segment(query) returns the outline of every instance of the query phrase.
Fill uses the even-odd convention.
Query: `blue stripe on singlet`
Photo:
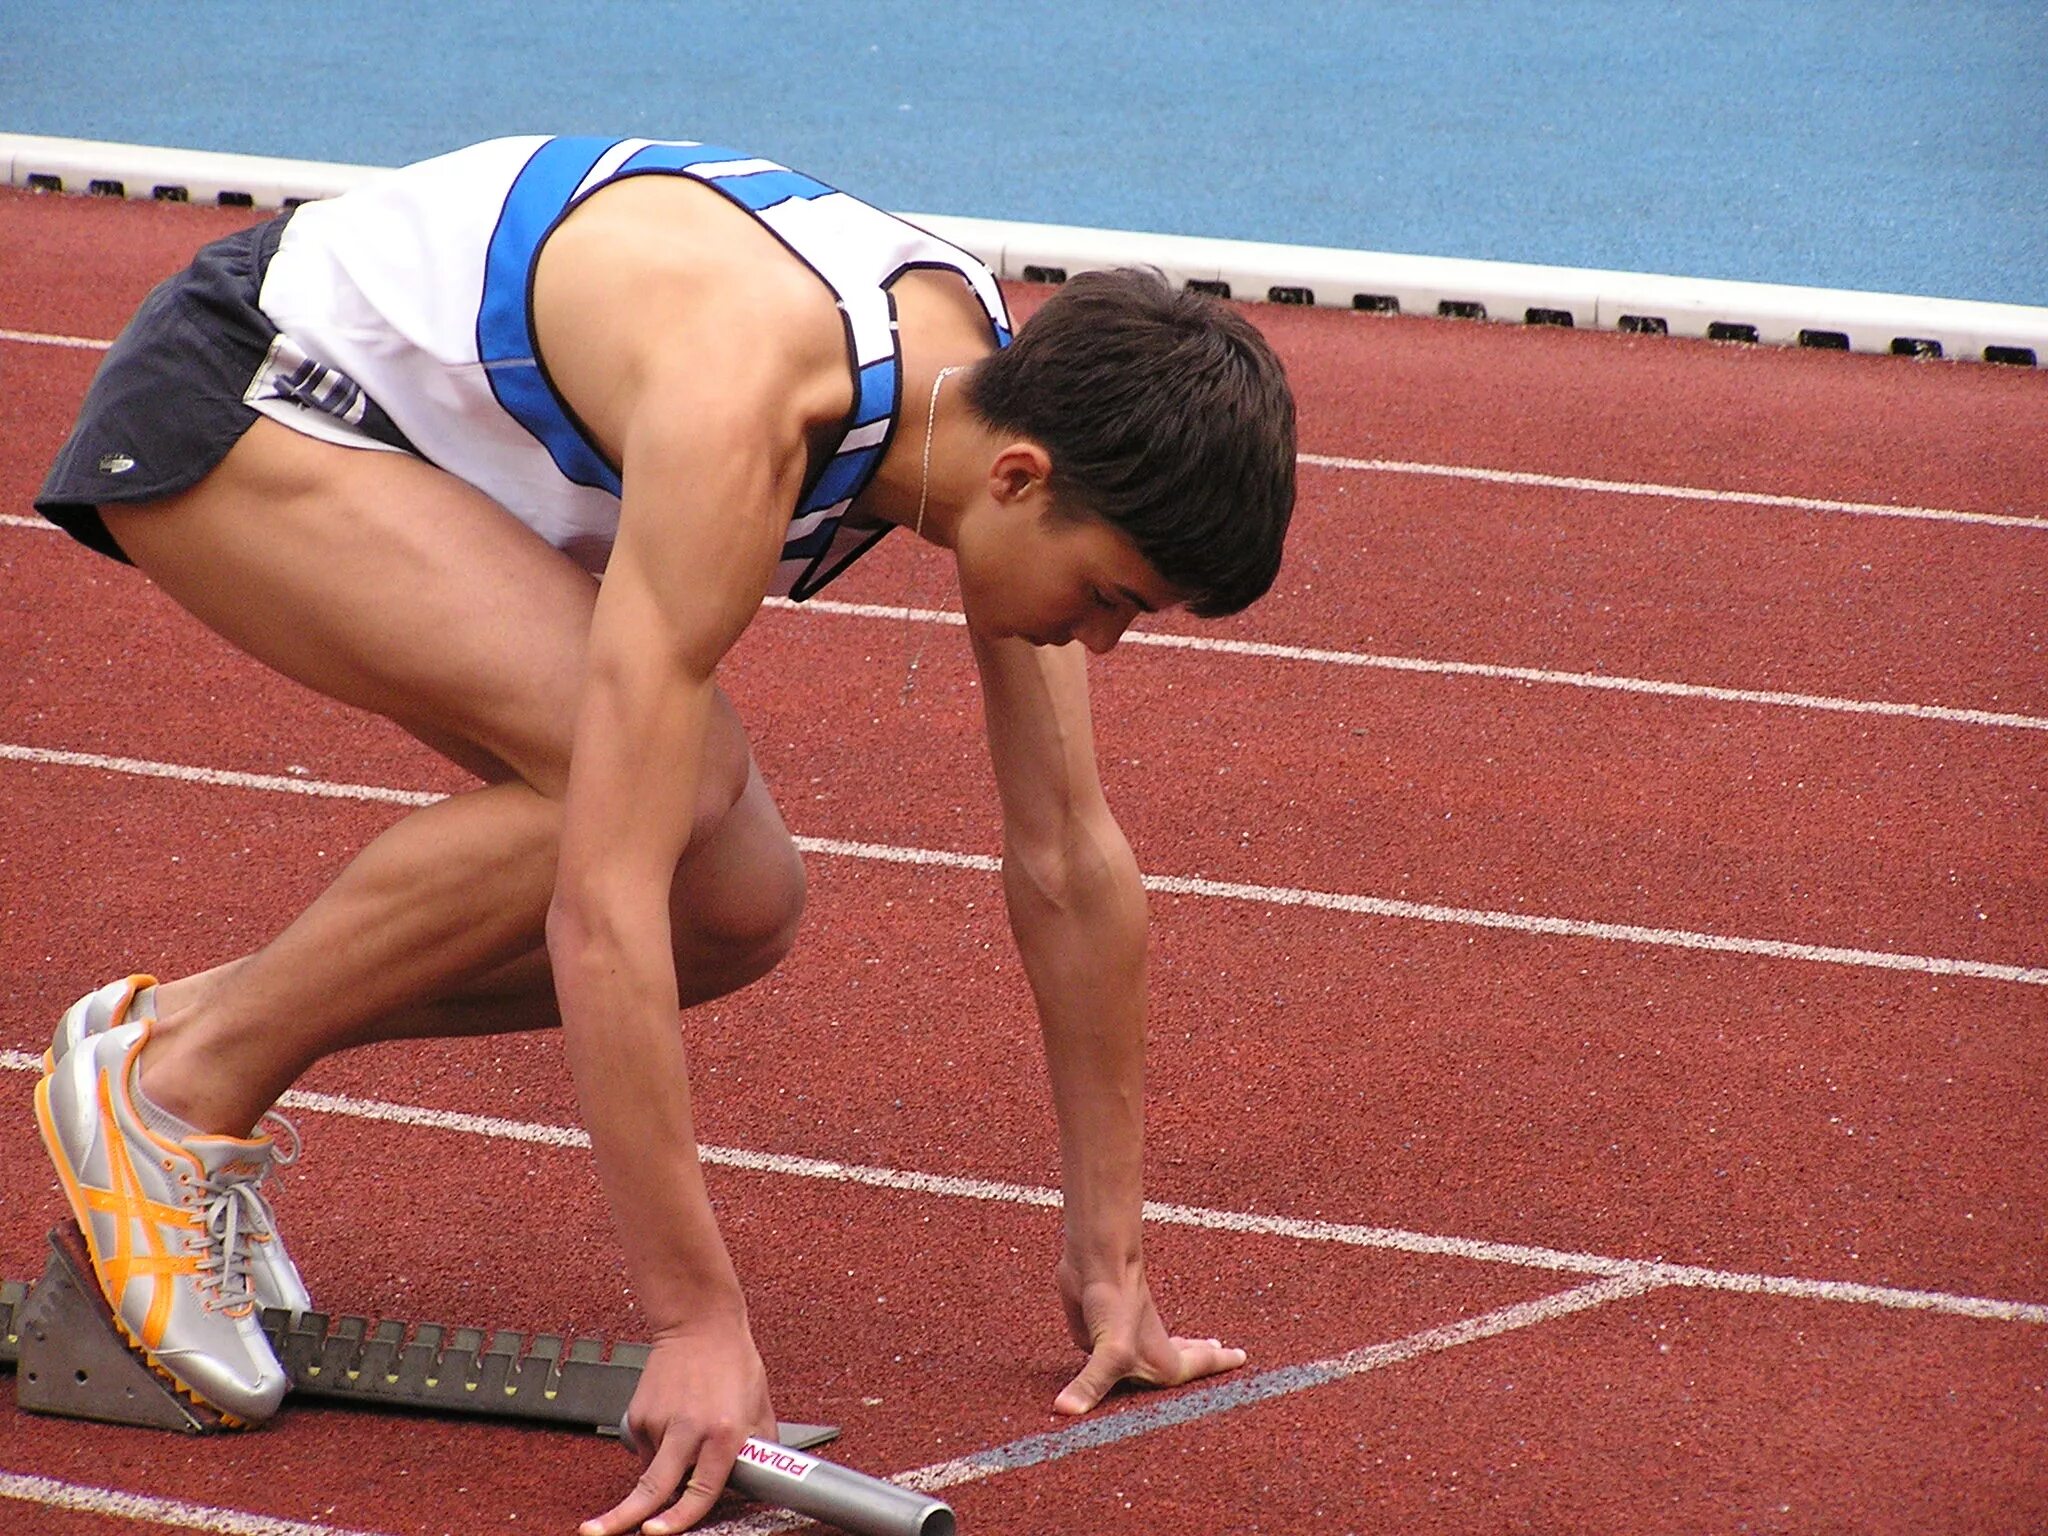
[[[803,174],[780,167],[759,168],[733,173],[721,172],[720,164],[758,163],[757,158],[710,144],[654,144],[635,153],[620,169],[619,175],[655,170],[678,171],[688,167],[692,175],[707,181],[751,211],[757,212],[793,198],[812,199],[836,190]]]
[[[572,482],[621,495],[620,477],[583,436],[538,368],[528,314],[528,288],[537,250],[592,167],[619,140],[588,137],[558,137],[541,144],[513,181],[487,250],[485,274],[477,321],[478,352],[495,396],[503,408],[544,446],[563,475]]]
[[[718,173],[716,167],[719,162],[737,162],[755,158],[730,149],[704,143],[654,143],[642,148],[625,161],[617,174],[622,176],[644,171],[678,171],[686,167],[701,167],[697,174],[715,177]]]
[[[879,464],[885,445],[877,445],[840,451],[826,466],[799,505],[799,517],[859,496],[866,487]],[[851,426],[858,427],[891,415],[896,405],[898,365],[892,356],[867,365],[858,372],[858,393]],[[829,546],[840,519],[835,518],[809,534],[785,543],[782,559],[814,557]]]
[[[878,446],[842,452],[827,464],[805,505],[806,511],[829,506],[857,495],[866,486],[880,460],[882,450]]]
[[[859,395],[852,420],[852,426],[866,425],[891,415],[894,409],[897,389],[897,362],[892,356],[860,368],[858,380]]]
[[[812,199],[831,194],[835,189],[797,172],[785,170],[766,170],[747,174],[719,177],[712,173],[716,186],[749,209],[757,212],[793,199]]]

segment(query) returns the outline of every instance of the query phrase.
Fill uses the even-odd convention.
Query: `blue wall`
[[[891,208],[2048,304],[2048,5],[2007,3],[1518,0],[1226,6],[1210,0],[985,5],[618,0],[453,5],[305,4],[297,0],[0,0],[0,129],[390,164],[502,132],[601,131],[715,139],[785,159]]]

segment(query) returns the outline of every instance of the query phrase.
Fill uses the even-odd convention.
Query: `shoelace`
[[[259,1118],[258,1131],[267,1133],[270,1145],[261,1170],[225,1171],[202,1183],[205,1201],[206,1250],[199,1259],[199,1271],[213,1279],[221,1306],[229,1310],[257,1304],[253,1286],[251,1241],[274,1235],[275,1218],[261,1189],[277,1169],[298,1162],[303,1142],[293,1122],[273,1109]]]
[[[252,1233],[270,1230],[269,1210],[258,1188],[265,1172],[253,1170],[224,1172],[202,1182],[207,1242],[196,1266],[218,1292],[220,1306],[230,1310],[255,1304],[251,1280],[249,1241]]]
[[[267,1133],[272,1143],[271,1164],[273,1168],[288,1167],[298,1162],[302,1148],[301,1137],[292,1121],[274,1109],[264,1111],[258,1122],[257,1131],[263,1132],[266,1125],[273,1127]]]

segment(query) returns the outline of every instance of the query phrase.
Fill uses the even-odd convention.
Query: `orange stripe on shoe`
[[[112,1213],[117,1217],[115,1252],[103,1261],[95,1255],[104,1291],[115,1278],[148,1278],[151,1282],[150,1300],[140,1332],[147,1347],[153,1350],[160,1346],[175,1297],[175,1286],[169,1275],[158,1267],[161,1261],[176,1258],[165,1247],[153,1209],[165,1209],[147,1196],[137,1181],[130,1144],[116,1116],[112,1100],[113,1074],[103,1073],[96,1084],[109,1141],[108,1154],[109,1173],[114,1183]],[[123,1060],[123,1099],[133,1108],[125,1083],[131,1069]],[[180,1210],[177,1225],[189,1228],[194,1224],[190,1213]],[[137,1253],[131,1245],[131,1230],[138,1233],[146,1253]],[[118,1309],[119,1290],[110,1294]],[[129,1058],[140,1050],[140,1040]]]

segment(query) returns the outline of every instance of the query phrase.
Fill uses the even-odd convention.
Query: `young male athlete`
[[[993,277],[966,253],[785,167],[698,144],[530,137],[486,143],[400,171],[212,245],[150,297],[109,354],[36,505],[81,540],[136,565],[184,607],[257,658],[336,699],[383,713],[484,781],[389,827],[278,937],[245,958],[161,984],[133,977],[88,994],[60,1022],[36,1100],[41,1128],[115,1314],[157,1368],[235,1421],[261,1422],[286,1387],[252,1308],[310,1305],[257,1184],[276,1152],[256,1123],[315,1059],[366,1042],[562,1026],[576,1091],[654,1347],[629,1414],[645,1475],[588,1533],[679,1530],[710,1509],[747,1434],[773,1434],[769,1390],[700,1174],[677,1012],[761,977],[791,945],[805,888],[799,859],[716,679],[720,660],[770,592],[806,598],[897,525],[951,552],[982,688],[1004,824],[1004,891],[1040,1016],[1059,1128],[1066,1232],[1056,1285],[1087,1362],[1054,1406],[1085,1413],[1121,1380],[1172,1385],[1242,1364],[1243,1352],[1168,1334],[1149,1297],[1140,1237],[1145,908],[1136,865],[1097,783],[1083,651],[1108,652],[1136,615],[1184,604],[1202,615],[1237,611],[1269,588],[1293,500],[1293,405],[1278,361],[1242,316],[1139,271],[1079,277],[1014,338]]]

